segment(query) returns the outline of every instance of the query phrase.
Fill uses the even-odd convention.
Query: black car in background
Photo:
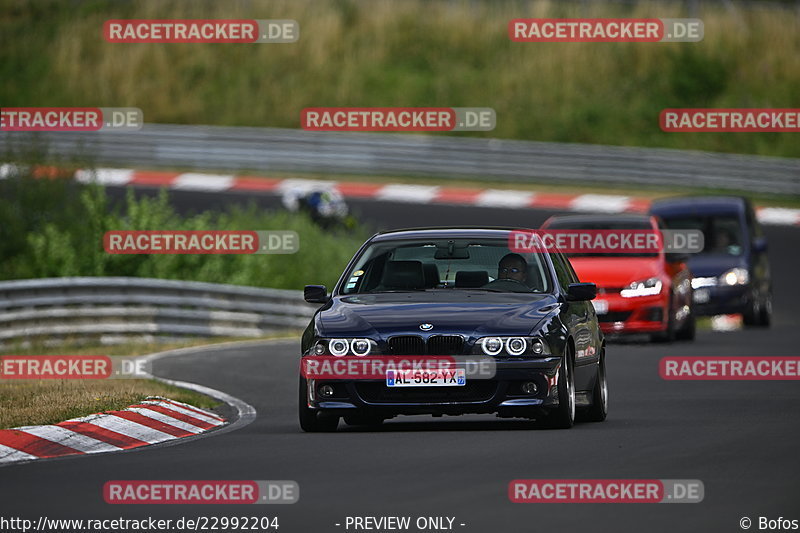
[[[473,356],[490,358],[495,369],[491,378],[467,379],[457,385],[427,384],[399,387],[388,376],[375,379],[313,379],[301,372],[299,387],[299,422],[304,431],[335,431],[341,416],[349,425],[373,425],[400,414],[458,415],[468,413],[494,413],[502,417],[533,418],[549,427],[570,428],[578,412],[586,421],[604,421],[607,410],[604,339],[591,301],[597,292],[594,283],[580,283],[564,254],[549,251],[515,254],[508,248],[512,229],[447,229],[433,228],[382,232],[370,238],[355,255],[329,296],[324,286],[306,286],[305,300],[322,304],[302,336],[302,360],[335,356],[339,362],[358,362],[358,357],[400,357]]]
[[[772,289],[769,262],[767,252],[767,242],[752,205],[746,198],[722,196],[716,197],[699,196],[664,199],[656,201],[651,205],[650,213],[661,218],[665,226],[670,229],[697,229],[703,232],[705,239],[705,247],[702,253],[692,254],[688,263],[693,276],[694,308],[697,315],[742,314],[744,324],[748,326],[770,326],[772,310]]]

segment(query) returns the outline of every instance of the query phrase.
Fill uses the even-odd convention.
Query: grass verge
[[[164,2],[160,0],[117,2],[38,0],[0,0],[0,101],[5,106],[64,106],[141,107],[148,122],[297,128],[302,108],[320,106],[402,106],[493,107],[498,118],[496,131],[464,135],[547,141],[662,147],[800,157],[800,144],[793,133],[664,133],[658,126],[659,111],[666,108],[795,108],[800,81],[800,20],[792,6],[766,2],[703,2],[690,15],[683,2],[607,2],[511,1],[339,0],[324,2],[309,0]],[[508,38],[507,25],[513,18],[586,17],[679,18],[690,16],[704,20],[704,40],[697,43],[515,43]],[[109,19],[295,19],[300,25],[301,40],[292,44],[110,44],[102,39],[103,23]]]
[[[155,380],[137,379],[125,380],[10,380],[0,381],[0,429],[4,429],[22,426],[53,424],[69,419],[112,410],[119,410],[153,395],[162,396],[202,408],[212,409],[220,404],[217,400],[196,392],[165,384]],[[165,344],[126,344],[111,346],[64,345],[56,348],[37,346],[16,350],[7,349],[2,355],[52,355],[63,354],[136,356],[173,349],[252,339],[221,338],[213,340],[201,339]],[[300,333],[288,332],[284,335],[274,335],[263,338],[297,337]]]

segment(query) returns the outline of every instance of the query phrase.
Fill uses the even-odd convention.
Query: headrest
[[[441,281],[439,273],[438,268],[435,263],[424,263],[423,266],[425,286],[426,289],[435,288]]]
[[[425,285],[425,279],[421,261],[390,261],[385,264],[381,284],[384,288],[391,289],[422,289]]]

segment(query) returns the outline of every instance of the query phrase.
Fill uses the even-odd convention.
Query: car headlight
[[[503,347],[503,340],[498,337],[489,337],[481,339],[480,344],[483,351],[486,355],[492,355],[490,356],[498,355],[501,351]]]
[[[739,285],[746,285],[749,281],[749,274],[747,270],[742,268],[733,268],[721,275],[719,279],[721,284],[730,286]]]
[[[363,357],[373,352],[377,349],[377,345],[376,341],[365,338],[335,338],[333,339],[319,339],[315,345],[309,351],[309,355],[332,355],[338,357],[342,357],[348,355],[354,355],[359,357]]]
[[[319,343],[315,344],[311,350],[311,354],[316,355],[323,355],[326,353],[326,349],[325,344],[317,342]]]
[[[353,353],[357,356],[361,357],[365,356],[369,354],[371,350],[371,344],[369,339],[357,339],[352,340],[350,344],[351,349]]]
[[[656,295],[660,293],[662,289],[662,283],[660,279],[655,277],[646,280],[633,282],[627,287],[620,291],[620,295],[626,298]]]
[[[525,339],[521,337],[511,337],[506,340],[506,350],[510,355],[517,356],[521,355],[525,352],[527,347],[527,343]]]
[[[328,344],[328,348],[331,354],[338,357],[344,356],[348,353],[349,349],[349,343],[347,339],[331,339]]]
[[[536,356],[547,355],[551,352],[545,340],[539,337],[526,337],[517,336],[513,337],[486,337],[478,339],[473,350],[472,354],[483,354],[491,356],[505,355],[514,357],[525,356]]]

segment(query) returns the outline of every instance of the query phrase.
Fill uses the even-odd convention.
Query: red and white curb
[[[647,198],[619,195],[544,193],[529,191],[400,184],[375,184],[360,182],[341,182],[324,180],[282,179],[264,177],[171,172],[124,169],[100,168],[92,171],[78,170],[73,177],[83,183],[92,182],[112,186],[138,186],[165,187],[171,189],[213,192],[236,191],[268,192],[278,194],[293,190],[331,189],[339,192],[346,198],[369,198],[377,200],[418,204],[440,203],[484,207],[523,208],[538,208],[593,213],[599,212],[606,213],[647,212],[650,202]],[[758,209],[759,220],[764,224],[777,225],[800,225],[800,209],[767,207]]]
[[[228,174],[190,173],[108,168],[100,168],[92,170],[77,170],[73,176],[75,180],[85,183],[93,182],[108,186],[126,186],[163,187],[171,189],[210,192],[240,191],[279,194],[292,190],[336,190],[346,198],[367,198],[381,201],[402,202],[413,204],[448,204],[521,209],[526,208],[548,209],[592,213],[643,213],[649,209],[650,199],[624,195],[548,193],[532,191],[400,184],[380,184],[360,182],[343,182],[324,180],[286,179]],[[757,208],[758,218],[763,224],[776,225],[800,225],[800,209],[772,207]],[[64,172],[51,167],[38,167],[41,175],[56,175]],[[10,164],[2,164],[0,168],[0,178],[10,175],[14,167]]]
[[[73,419],[53,425],[31,426],[0,430],[0,465],[8,463],[65,456],[120,451],[187,437],[202,433],[226,424],[226,420],[208,411],[179,402],[159,397],[149,397],[140,403],[119,411],[110,411]]]

